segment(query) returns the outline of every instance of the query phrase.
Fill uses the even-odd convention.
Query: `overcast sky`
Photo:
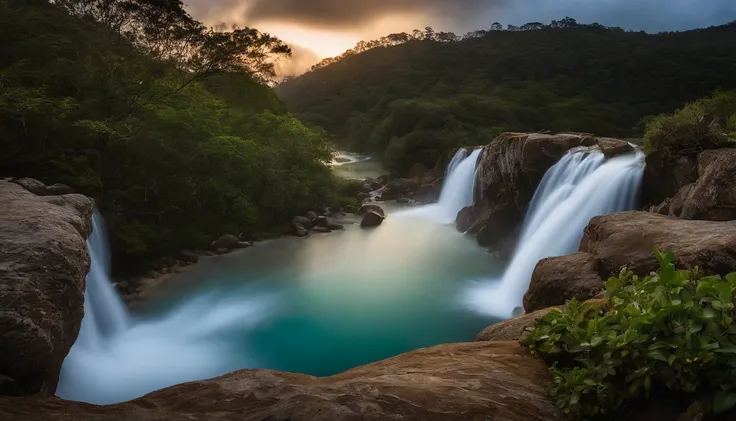
[[[224,23],[255,27],[279,37],[296,48],[293,63],[282,63],[282,70],[286,73],[300,72],[321,58],[337,55],[354,45],[357,41],[376,38],[392,32],[409,31],[429,25],[438,30],[454,31],[459,34],[478,29],[486,29],[494,22],[517,25],[532,21],[546,22],[570,16],[582,23],[598,22],[605,25],[652,32],[689,29],[727,23],[736,20],[736,0],[185,0],[194,16],[208,24]]]

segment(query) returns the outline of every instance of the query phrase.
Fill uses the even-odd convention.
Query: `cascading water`
[[[92,234],[87,243],[91,259],[85,295],[85,314],[78,339],[63,364],[56,393],[61,398],[97,404],[111,404],[133,399],[167,386],[200,379],[214,377],[246,366],[243,355],[236,355],[222,338],[223,333],[255,325],[264,319],[275,306],[273,297],[251,294],[252,299],[224,298],[216,291],[190,301],[157,320],[138,322],[132,319],[110,282],[108,246],[101,217],[95,213]]]
[[[471,152],[465,149],[460,149],[455,155],[448,166],[445,179],[438,203],[396,214],[398,216],[425,217],[444,224],[454,223],[460,210],[473,204],[473,193],[475,180],[476,164],[482,149],[477,149]]]
[[[478,311],[498,317],[508,318],[521,303],[530,281],[535,266],[543,258],[568,254],[576,251],[586,226],[593,217],[632,209],[635,205],[643,172],[643,154],[639,153],[618,157],[606,161],[602,153],[595,151],[579,151],[568,153],[546,173],[530,205],[518,246],[511,262],[500,282],[484,282],[476,285],[468,291],[467,302]]]

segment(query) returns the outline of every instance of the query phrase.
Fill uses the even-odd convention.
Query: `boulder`
[[[305,227],[300,224],[296,223],[292,224],[292,235],[296,237],[305,237],[309,236],[309,232]]]
[[[550,312],[554,308],[547,308],[526,314],[489,326],[478,334],[475,340],[480,342],[489,341],[517,341],[527,332],[534,327],[535,321]]]
[[[183,261],[187,263],[192,264],[198,263],[199,259],[199,255],[192,251],[188,251],[186,250],[179,253],[179,258]]]
[[[634,147],[630,143],[623,140],[611,138],[598,138],[598,147],[605,157],[610,159],[614,157],[631,153],[635,151]]]
[[[441,194],[441,184],[437,183],[439,184],[425,185],[421,186],[414,194],[414,200],[418,202],[425,203],[434,203],[438,202]]]
[[[37,180],[29,178],[20,178],[22,179],[13,180],[12,182],[22,187],[28,191],[36,195],[43,196],[47,195],[47,188],[45,184]]]
[[[222,249],[231,250],[237,248],[240,242],[240,239],[234,235],[230,234],[227,234],[214,241],[211,245],[211,249],[215,250]]]
[[[385,212],[381,206],[368,204],[369,205],[364,205],[360,208],[356,214],[360,216],[366,215],[368,212],[372,211],[380,215],[385,217]]]
[[[314,225],[312,221],[306,217],[301,216],[297,216],[292,219],[292,225],[297,224],[308,230],[309,230],[313,229]]]
[[[385,217],[374,211],[370,211],[366,213],[361,222],[361,227],[365,228],[370,227],[376,227],[381,225],[384,221]]]
[[[327,222],[326,228],[330,229],[332,231],[343,230],[344,228],[344,226],[338,223],[331,219],[328,219]]]
[[[736,220],[736,149],[707,150],[699,155],[698,166],[699,179],[694,183],[683,186],[674,197],[666,200],[652,211],[659,213],[687,219],[710,220],[719,221]]]
[[[611,273],[606,274],[603,264],[591,254],[580,252],[571,255],[544,259],[537,264],[534,270],[529,288],[524,296],[523,302],[526,313],[559,305],[564,305],[568,301],[574,298],[580,301],[586,301],[596,296],[605,289],[605,281]]]
[[[676,262],[681,269],[698,267],[706,273],[725,274],[736,271],[736,221],[706,221],[688,220],[645,212],[633,211],[595,217],[586,228],[580,244],[580,251],[590,253],[602,263],[605,271],[609,273],[618,273],[623,266],[627,266],[639,275],[646,275],[657,269],[658,265],[652,251],[654,246],[663,251],[672,250],[676,255]]]
[[[90,264],[86,241],[92,229],[93,201],[80,195],[40,197],[18,184],[0,181],[0,376],[4,379],[2,387],[5,393],[20,395],[34,393],[51,394],[55,392],[61,365],[77,337],[83,315],[85,280]]]
[[[379,197],[379,201],[386,201],[395,200],[399,198],[400,194],[400,189],[398,183],[392,181],[384,187]]]
[[[232,248],[237,249],[242,249],[249,248],[253,246],[253,243],[251,242],[246,242],[240,241]]]
[[[97,406],[38,396],[11,399],[0,397],[0,419],[11,421],[35,419],[52,419],[60,421],[126,421],[183,419],[249,421],[273,420],[308,421],[382,421],[386,420],[423,421],[562,421],[566,419],[547,395],[547,388],[551,379],[548,367],[542,360],[534,358],[516,342],[477,342],[435,346],[362,366],[334,376],[323,378],[264,370],[243,370],[214,379],[183,384],[158,391],[131,402],[108,406]]]
[[[321,226],[318,226],[314,228],[313,231],[319,233],[330,233],[332,232],[329,228]]]
[[[305,214],[305,217],[311,221],[312,222],[314,222],[318,217],[317,213],[313,211],[310,211]]]
[[[644,209],[661,204],[665,199],[674,197],[682,187],[696,182],[698,177],[698,155],[664,156],[658,152],[652,152],[646,156],[640,196],[640,201]]]
[[[63,184],[53,184],[53,185],[46,187],[46,194],[49,195],[63,195],[75,193],[71,187]]]

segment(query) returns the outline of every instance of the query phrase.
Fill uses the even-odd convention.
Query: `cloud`
[[[279,59],[275,64],[275,69],[278,76],[283,77],[300,75],[308,70],[316,63],[320,60],[320,56],[310,49],[302,46],[291,44],[292,56],[286,59]]]

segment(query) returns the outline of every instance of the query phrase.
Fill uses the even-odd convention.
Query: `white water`
[[[483,313],[504,318],[511,317],[515,308],[521,306],[523,296],[528,288],[534,268],[542,258],[565,255],[577,251],[584,230],[592,217],[631,209],[635,206],[643,171],[643,154],[638,153],[619,157],[606,161],[601,152],[574,152],[567,154],[547,172],[531,203],[517,249],[511,262],[500,281],[487,281],[476,284],[467,293],[466,300],[471,307]]]
[[[87,277],[87,287],[85,295],[85,314],[78,339],[63,364],[56,395],[64,399],[99,404],[112,404],[136,398],[155,390],[175,384],[221,375],[235,368],[230,362],[243,356],[234,357],[222,336],[227,331],[255,325],[264,319],[273,307],[274,297],[257,296],[258,301],[241,298],[223,299],[216,292],[198,297],[170,312],[164,317],[145,322],[132,320],[109,280],[109,254],[101,217],[95,214],[93,232],[88,241],[92,267]]]
[[[455,222],[458,214],[462,209],[473,204],[473,195],[477,160],[482,150],[478,148],[468,155],[468,150],[460,149],[453,158],[448,166],[446,176],[438,203],[410,210],[397,214],[398,217],[423,217],[444,224],[451,224]]]

